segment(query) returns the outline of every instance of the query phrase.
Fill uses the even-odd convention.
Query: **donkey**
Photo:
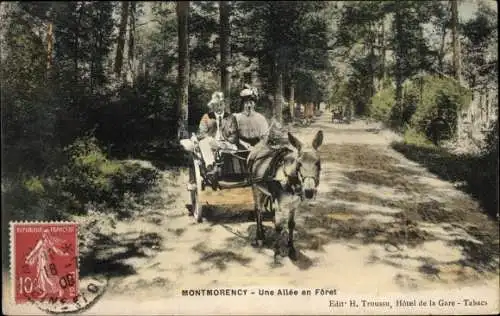
[[[256,238],[252,245],[262,247],[264,239],[263,212],[273,210],[273,221],[277,238],[274,245],[274,256],[276,261],[278,255],[287,256],[292,260],[296,260],[296,253],[293,242],[293,235],[295,227],[295,212],[298,207],[286,207],[282,213],[281,206],[283,198],[297,196],[302,200],[315,198],[320,180],[321,162],[317,151],[323,141],[323,133],[320,129],[315,136],[310,147],[306,146],[288,131],[288,141],[293,148],[285,147],[274,149],[262,142],[256,145],[249,154],[247,162],[249,177],[252,187],[254,202],[254,209],[257,227]]]

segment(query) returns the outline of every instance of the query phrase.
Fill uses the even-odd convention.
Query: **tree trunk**
[[[128,59],[130,60],[134,60],[135,54],[135,20],[136,2],[131,0],[130,5],[130,10],[129,27],[129,31],[128,52]]]
[[[280,66],[279,60],[279,56],[278,52],[274,52],[274,60],[272,70],[271,72],[272,76],[273,100],[273,104],[272,115],[278,122],[282,123],[282,94],[283,90],[282,79],[282,70]]]
[[[375,59],[375,38],[374,25],[371,24],[373,23],[369,23],[369,33],[368,31],[369,36],[369,40],[368,42],[370,47],[369,50],[370,57],[369,58],[369,66],[371,79],[370,94],[370,98],[375,94],[376,88],[376,80]]]
[[[451,0],[451,17],[452,35],[453,57],[453,70],[455,79],[461,82],[460,52],[457,26],[458,28],[458,4],[457,0]]]
[[[79,48],[80,30],[82,17],[83,17],[85,3],[80,3],[80,7],[78,8],[78,1],[76,5],[78,9],[78,20],[76,26],[76,28],[74,36],[74,54],[73,58],[74,64],[74,77],[73,77],[75,86],[78,82],[80,77],[79,74]],[[70,91],[74,91],[73,89]]]
[[[275,88],[274,99],[274,111],[273,115],[276,120],[281,124],[282,124],[283,120],[282,114],[283,110],[282,98],[283,94],[283,77],[281,72],[277,66],[277,71],[275,75],[275,85],[274,83]]]
[[[403,39],[402,9],[399,2],[397,2],[396,12],[395,13],[396,43],[396,51],[395,60],[396,64],[395,67],[396,95],[396,106],[400,115],[402,112],[402,99],[403,93],[402,88],[403,80],[402,65],[402,61],[404,53],[402,47],[402,42],[406,39]]]
[[[125,37],[129,11],[129,1],[122,1],[121,12],[121,16],[119,28],[119,33],[117,43],[117,48],[115,60],[115,64],[114,71],[118,78],[121,74],[123,62],[123,55],[125,44]]]
[[[220,39],[220,68],[221,78],[220,80],[221,90],[224,94],[226,100],[230,100],[230,75],[231,75],[229,70],[231,54],[230,33],[231,33],[230,26],[230,19],[231,9],[228,1],[219,1],[220,27],[219,33]],[[230,113],[230,102],[226,102],[226,107],[225,111]]]
[[[438,65],[440,74],[444,74],[444,62],[445,50],[445,46],[447,31],[446,23],[443,23],[443,27],[442,30],[440,47],[438,59]]]
[[[386,62],[386,52],[385,33],[385,18],[382,18],[381,27],[381,40],[380,38],[381,44],[380,42],[381,50],[381,54],[382,58],[381,62],[382,82],[382,89],[387,77]]]
[[[189,77],[190,70],[189,67],[189,47],[188,24],[189,9],[190,1],[180,1],[176,3],[176,9],[178,25],[178,104],[177,108],[178,126],[178,137],[179,139],[188,137],[188,99]]]
[[[48,24],[47,33],[47,73],[49,74],[52,64],[53,44],[53,22],[49,22]]]
[[[295,99],[294,101],[295,95],[295,86],[294,82],[291,82],[290,87],[290,94],[289,105],[291,121],[293,122],[295,114]]]
[[[127,54],[129,69],[128,76],[132,84],[134,84],[135,76],[135,38],[135,20],[136,4],[135,0],[130,2],[129,25],[129,29],[128,33],[129,37],[128,42],[128,54]]]

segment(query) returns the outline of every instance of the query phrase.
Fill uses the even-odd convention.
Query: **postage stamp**
[[[70,222],[11,222],[10,228],[11,238],[10,250],[11,258],[11,271],[13,283],[13,295],[17,304],[29,301],[58,301],[62,302],[72,300],[79,295],[78,250],[78,227],[76,223]]]

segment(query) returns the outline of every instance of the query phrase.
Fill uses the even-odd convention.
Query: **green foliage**
[[[471,101],[471,93],[454,80],[447,78],[442,78],[435,76],[427,76],[413,82],[414,85],[422,85],[418,88],[422,93],[416,110],[411,119],[411,124],[418,131],[422,133],[426,132],[431,121],[441,116],[446,121],[449,127],[446,137],[449,138],[455,135],[458,113],[469,105]]]
[[[101,150],[97,144],[95,138],[81,138],[65,149],[69,159],[69,163],[61,168],[57,174],[57,190],[70,198],[65,201],[60,201],[67,205],[67,210],[73,213],[83,213],[87,211],[84,207],[86,203],[91,202],[106,208],[110,208],[115,210],[119,210],[125,194],[128,193],[138,195],[143,194],[157,179],[158,173],[153,170],[146,170],[137,165],[133,165],[117,161],[109,160]]]
[[[233,50],[241,53],[249,58],[255,58],[258,62],[258,71],[263,89],[268,93],[273,93],[276,89],[277,75],[281,73],[285,86],[294,81],[298,84],[302,81],[299,77],[309,76],[307,84],[313,87],[312,91],[306,87],[296,87],[296,99],[305,98],[309,102],[314,102],[310,98],[322,98],[324,93],[320,93],[322,81],[311,75],[311,71],[323,72],[329,68],[328,57],[327,19],[324,13],[327,4],[320,2],[301,2],[279,1],[273,2],[239,1],[235,5],[234,34],[232,33],[234,45]]]
[[[143,200],[146,192],[157,183],[159,174],[157,170],[142,167],[138,164],[109,160],[97,145],[95,138],[88,137],[77,140],[65,150],[68,160],[56,170],[42,176],[33,176],[26,174],[21,174],[14,179],[4,178],[5,182],[2,187],[3,204],[2,209],[9,220],[64,220],[75,214],[87,214],[90,205],[95,205],[100,211],[117,213],[121,215],[127,215],[134,211],[123,204],[131,199],[139,202]]]
[[[388,123],[390,120],[394,105],[395,105],[395,90],[392,86],[379,91],[372,97],[367,110],[367,114],[372,118],[381,122]]]
[[[498,56],[497,52],[498,42],[498,30],[497,32],[498,23],[497,12],[480,1],[478,10],[473,18],[460,25],[461,31],[465,38],[463,43],[464,67],[464,73],[465,77],[468,81],[470,86],[474,87],[479,86],[485,86],[489,83],[496,83],[498,79]]]
[[[447,123],[446,131],[441,131],[441,139],[445,139],[453,137],[456,129],[458,113],[463,109],[467,107],[471,101],[471,92],[459,85],[455,80],[447,78],[442,78],[435,76],[423,76],[414,78],[405,84],[403,97],[402,108],[396,107],[395,93],[395,89],[390,86],[378,91],[376,95],[372,97],[368,109],[369,116],[384,123],[392,128],[405,130],[405,135],[420,144],[422,135],[426,135],[429,139],[431,138],[430,123],[434,120],[441,118]]]
[[[414,128],[409,126],[405,129],[404,133],[403,138],[405,144],[416,145],[416,146],[433,148],[435,146],[429,141],[425,135],[419,132]]]

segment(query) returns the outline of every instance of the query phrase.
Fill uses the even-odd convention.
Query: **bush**
[[[392,116],[394,116],[393,112],[393,108],[396,102],[395,97],[395,89],[391,86],[390,86],[379,91],[372,97],[367,109],[367,115],[372,118],[379,121],[386,123],[390,122]]]
[[[424,134],[420,133],[414,128],[407,125],[404,131],[404,135],[403,138],[405,143],[408,144],[424,147],[433,147],[432,143],[430,142]]]
[[[103,207],[118,210],[126,194],[130,193],[134,196],[140,197],[144,192],[156,182],[158,175],[156,170],[144,168],[136,164],[125,163],[108,159],[99,147],[94,137],[86,137],[78,140],[66,149],[69,162],[57,172],[54,196],[58,196],[58,204],[63,205],[71,213],[81,214],[87,211],[85,205],[89,202]]]
[[[37,177],[21,175],[9,184],[4,186],[2,193],[3,203],[2,210],[8,220],[58,220],[65,219],[59,209],[53,207],[53,201],[49,198],[48,182]]]
[[[410,122],[411,126],[421,133],[428,133],[429,123],[441,117],[448,125],[447,130],[441,139],[448,139],[454,136],[456,129],[458,114],[463,109],[468,106],[471,100],[471,96],[470,91],[460,86],[455,80],[447,78],[441,78],[434,76],[426,76],[421,79],[422,83],[415,81],[411,84],[416,85],[422,84],[422,93],[415,112],[412,116]]]
[[[455,136],[458,114],[463,109],[471,102],[471,95],[470,91],[460,86],[455,80],[447,78],[442,78],[430,75],[408,81],[408,83],[403,86],[404,94],[402,102],[403,109],[396,108],[395,89],[391,86],[387,86],[372,97],[368,109],[368,115],[372,118],[382,122],[394,129],[398,129],[408,125],[411,129],[404,128],[405,132],[415,141],[423,135],[429,139],[433,138],[435,133],[439,133],[439,139],[449,139]],[[440,118],[445,122],[444,127],[434,123]],[[418,142],[423,141],[420,138]]]

